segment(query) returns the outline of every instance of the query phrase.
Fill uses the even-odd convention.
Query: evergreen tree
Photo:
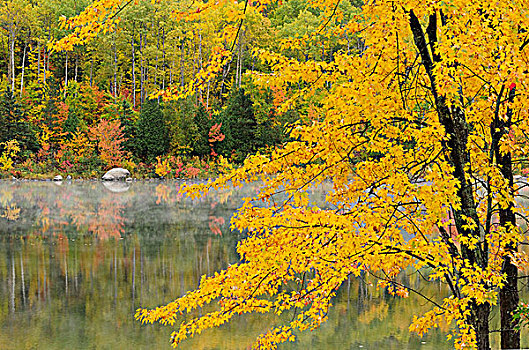
[[[135,147],[137,156],[144,161],[153,162],[157,156],[162,155],[167,152],[169,145],[169,133],[160,107],[156,101],[152,100],[148,100],[143,104],[139,119],[136,126],[136,138]]]
[[[121,108],[119,116],[120,121],[124,136],[127,140],[124,145],[124,150],[134,154],[135,147],[135,143],[136,129],[134,123],[133,112],[130,103],[124,98]]]
[[[227,106],[222,116],[222,126],[221,131],[225,134],[225,138],[220,144],[220,153],[228,157],[235,155],[234,160],[241,161],[250,153],[256,150],[257,144],[255,137],[255,133],[257,126],[256,120],[252,106],[252,101],[250,97],[246,95],[243,89],[237,89],[232,94],[227,102]]]
[[[77,130],[80,125],[80,120],[76,108],[73,108],[69,110],[69,112],[68,117],[64,124],[63,128],[64,132],[66,132],[68,138],[72,138],[73,135]]]
[[[287,110],[286,112],[278,115],[274,104],[272,91],[270,89],[264,92],[261,98],[260,108],[253,109],[257,123],[255,135],[256,144],[258,148],[266,148],[286,141],[286,138],[284,130],[285,125],[293,122],[299,118],[298,114],[292,109]]]
[[[0,99],[0,142],[4,142],[15,139],[19,142],[19,145],[23,151],[27,151],[34,152],[38,150],[39,146],[33,128],[25,120],[23,112],[19,105],[16,101],[11,91],[7,89]]]
[[[209,140],[209,133],[214,123],[208,112],[203,104],[199,103],[200,104],[196,107],[193,119],[194,129],[195,132],[192,141],[192,146],[193,154],[201,157],[208,156],[211,152]]]

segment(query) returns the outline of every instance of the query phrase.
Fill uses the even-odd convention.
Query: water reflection
[[[242,235],[228,231],[229,220],[241,197],[255,191],[251,188],[213,194],[204,199],[191,201],[177,195],[180,182],[143,182],[114,187],[97,182],[64,182],[61,186],[44,182],[0,182],[0,312],[0,348],[5,349],[119,349],[168,348],[171,329],[158,326],[143,326],[132,320],[135,309],[163,304],[197,286],[203,274],[210,274],[238,261],[234,247]],[[283,345],[283,349],[409,348],[433,349],[452,348],[440,332],[434,332],[427,338],[421,339],[408,333],[408,326],[413,315],[430,307],[417,298],[397,299],[375,288],[371,276],[365,275],[360,278],[350,278],[341,289],[327,322],[319,330],[302,334],[296,342]],[[182,349],[247,349],[258,334],[282,319],[274,315],[248,315],[218,329],[209,330],[181,345]],[[419,275],[410,273],[406,282],[426,293],[444,295],[446,288],[441,284],[423,284]],[[323,198],[322,192],[317,192],[314,197]],[[282,316],[286,320],[293,316],[287,314]]]

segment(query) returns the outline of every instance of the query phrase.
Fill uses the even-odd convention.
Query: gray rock
[[[53,180],[54,181],[63,181],[63,177],[60,175],[58,175],[54,177]]]
[[[130,173],[127,169],[119,168],[113,168],[103,175],[102,180],[107,181],[115,181],[124,180],[129,177],[130,177]]]

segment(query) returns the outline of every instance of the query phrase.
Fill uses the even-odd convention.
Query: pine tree
[[[29,124],[25,120],[23,112],[19,105],[16,101],[11,91],[8,88],[0,98],[0,142],[4,142],[15,139],[19,142],[19,145],[23,151],[27,151],[34,152],[38,150],[38,144],[35,136],[35,132]]]
[[[80,125],[80,121],[77,110],[74,108],[69,110],[68,118],[67,119],[64,124],[63,129],[65,133],[67,133],[66,137],[70,139],[72,138],[74,134],[77,130]]]
[[[124,136],[127,140],[124,145],[124,150],[134,154],[135,145],[135,141],[136,131],[131,104],[124,98],[121,108],[119,117]]]
[[[213,125],[213,121],[208,112],[203,104],[200,104],[196,107],[193,119],[195,134],[192,140],[192,153],[200,157],[204,157],[209,155],[211,151],[209,140],[209,131]]]
[[[136,126],[136,138],[135,147],[137,156],[144,161],[153,162],[157,156],[162,155],[167,152],[169,145],[169,133],[160,107],[156,101],[148,100],[143,104],[139,119]]]
[[[257,124],[252,106],[252,101],[250,97],[246,95],[243,89],[238,89],[232,93],[229,99],[225,110],[222,117],[222,131],[226,137],[220,144],[220,153],[228,157],[235,155],[234,160],[241,161],[250,153],[256,150],[257,144],[255,134]]]

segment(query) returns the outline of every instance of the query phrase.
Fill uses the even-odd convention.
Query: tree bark
[[[114,82],[113,86],[114,94],[113,92],[114,97],[117,97],[117,72],[118,68],[117,49],[115,39],[115,35],[113,38],[113,46],[114,66]]]
[[[169,85],[172,86],[173,82],[173,72],[174,70],[176,57],[177,53],[176,54],[177,45],[175,45],[173,49],[173,53],[172,58],[171,67],[169,75]]]
[[[92,87],[93,83],[93,68],[94,58],[92,53],[91,58],[90,75],[90,87]]]
[[[161,28],[157,27],[156,34],[156,55],[155,62],[154,79],[154,83],[155,89],[159,90],[158,84],[158,80],[159,56],[160,36],[160,29]],[[160,103],[160,99],[158,95],[157,101],[158,105]],[[154,25],[153,23],[153,27],[154,29]]]
[[[75,56],[75,72],[74,79],[77,83],[78,79],[78,64],[79,58],[79,54],[78,52]]]
[[[24,84],[25,63],[26,59],[27,48],[31,35],[31,30],[29,30],[27,39],[24,46],[22,61],[21,81],[20,84],[20,96],[22,96]]]
[[[144,86],[143,88],[144,82],[144,61],[142,47],[143,34],[141,30],[140,33],[139,47],[140,61],[140,104],[142,104],[144,100],[143,91],[144,93]]]
[[[135,50],[134,29],[134,25],[133,25],[131,41],[132,65],[132,91],[133,103],[134,109],[136,106],[136,85],[135,64]]]
[[[477,214],[472,185],[469,181],[469,177],[465,168],[469,162],[467,145],[469,132],[469,127],[464,114],[459,108],[448,109],[445,97],[439,94],[435,78],[433,73],[434,63],[438,63],[442,60],[435,50],[435,45],[437,41],[437,17],[435,13],[429,16],[429,22],[427,30],[431,54],[428,49],[428,45],[421,25],[413,10],[410,10],[410,27],[413,34],[415,44],[421,58],[421,63],[425,69],[430,81],[430,89],[434,99],[439,119],[449,137],[444,146],[448,151],[447,160],[454,168],[452,175],[459,181],[460,185],[457,191],[457,195],[461,204],[461,209],[453,211],[457,231],[460,236],[477,238],[481,240],[479,224],[479,218]],[[468,320],[473,327],[476,334],[477,346],[480,350],[490,349],[489,332],[489,325],[490,305],[486,303],[478,303],[474,301],[470,303],[471,313]],[[476,264],[484,269],[487,264],[485,247],[478,245],[474,250],[465,245],[461,245],[461,257],[467,261],[470,266]],[[465,216],[472,219],[478,226],[472,229],[466,226]]]
[[[517,323],[513,318],[513,313],[518,306],[519,301],[518,284],[518,269],[512,262],[510,256],[505,256],[503,264],[502,271],[506,276],[506,283],[500,291],[500,307],[501,329],[501,349],[515,349],[520,348],[520,331],[515,329]],[[510,187],[511,191],[514,183],[513,179],[512,160],[510,153],[501,154],[499,146],[501,138],[507,134],[511,127],[512,110],[508,107],[506,119],[500,118],[497,111],[495,117],[493,131],[493,145],[497,164],[500,166],[500,171]],[[508,229],[516,227],[516,220],[513,208],[512,201],[506,209],[500,207],[499,212],[500,225]],[[512,103],[515,95],[515,86],[508,93],[508,101]],[[517,246],[513,244],[506,247],[511,252],[517,252]],[[500,95],[498,101],[504,98]]]
[[[65,66],[65,79],[64,90],[64,95],[65,97],[67,93],[68,81],[68,51],[66,51]]]
[[[38,54],[37,63],[37,81],[39,81],[41,76],[41,52],[40,45],[40,41],[41,40],[37,41],[37,56]]]
[[[202,31],[198,30],[198,64],[197,75],[202,69],[202,37],[201,32]],[[200,85],[199,94],[199,99],[202,104],[203,102],[202,89],[202,85]]]
[[[43,62],[43,82],[45,85],[46,81],[46,62],[47,50],[46,45],[44,45]]]
[[[15,92],[15,63],[14,52],[15,50],[16,32],[15,33],[16,28],[14,22],[11,27],[9,29],[9,54],[8,75],[10,80],[11,90],[11,91]]]
[[[166,29],[162,28],[162,66],[163,70],[162,83],[162,90],[166,89],[165,88],[166,72],[166,61],[165,42],[165,30]]]
[[[180,85],[182,89],[184,86],[184,48],[184,44],[185,38],[182,38],[181,47],[181,58],[180,81]]]

